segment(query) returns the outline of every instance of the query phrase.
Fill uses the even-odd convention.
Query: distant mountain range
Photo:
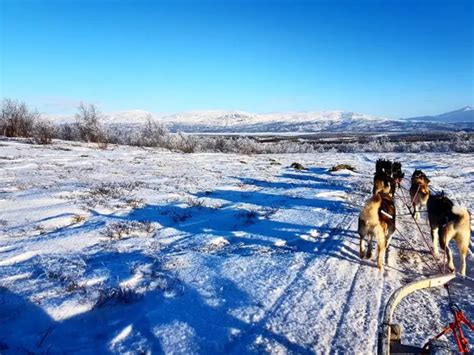
[[[236,134],[249,133],[253,134],[262,133],[277,133],[292,134],[340,132],[379,133],[474,130],[474,109],[470,105],[461,109],[435,116],[428,116],[399,119],[390,119],[351,112],[337,111],[256,114],[240,111],[200,111],[161,115],[154,114],[148,111],[136,110],[106,114],[102,117],[106,124],[117,126],[134,126],[145,123],[149,118],[163,123],[173,132],[181,131],[191,133],[232,133]],[[53,119],[60,122],[69,122],[74,119],[70,117],[57,117]]]
[[[426,121],[437,122],[450,123],[467,122],[474,123],[474,107],[470,106],[463,107],[465,108],[445,113],[435,116],[425,116],[409,118],[408,120],[419,121]]]

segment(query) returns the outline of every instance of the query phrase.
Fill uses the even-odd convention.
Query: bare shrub
[[[125,221],[123,222],[116,222],[109,224],[105,230],[102,234],[106,237],[112,240],[118,240],[123,239],[128,237],[147,236],[151,235],[157,229],[153,223],[146,221],[147,222],[135,221]]]
[[[95,206],[99,205],[110,206],[115,204],[117,207],[124,208],[128,207],[135,208],[143,206],[145,201],[142,199],[135,198],[135,190],[144,184],[136,181],[134,182],[126,182],[122,183],[110,182],[106,182],[95,185],[88,190],[80,194],[79,198],[85,201],[88,206]]]
[[[115,198],[120,198],[124,197],[131,196],[131,192],[139,188],[143,184],[139,182],[116,183],[114,182],[106,182],[94,186],[89,192],[89,196],[93,196]]]
[[[171,148],[180,151],[184,153],[193,153],[197,151],[198,149],[199,143],[199,139],[196,137],[192,135],[188,135],[181,132],[175,136],[173,141],[172,142]]]
[[[102,126],[101,121],[101,116],[100,112],[95,105],[91,104],[87,106],[84,104],[82,102],[78,108],[78,112],[75,116],[76,122],[76,127],[79,133],[80,139],[86,142],[100,143],[107,141],[106,133]]]
[[[57,130],[57,138],[64,140],[73,141],[75,141],[80,140],[79,133],[76,125],[67,123],[64,123],[59,126]]]
[[[84,287],[80,281],[84,274],[87,266],[83,259],[79,257],[72,257],[64,258],[66,257],[51,255],[53,256],[45,256],[38,259],[37,266],[44,277],[48,280],[58,282],[67,292],[71,292],[79,290],[84,292]]]
[[[7,137],[31,137],[35,122],[39,117],[39,113],[29,109],[25,103],[9,99],[4,99],[1,105],[0,128],[0,134],[1,134]]]
[[[139,145],[150,147],[164,147],[168,145],[168,132],[167,128],[163,125],[156,121],[152,120],[151,116],[149,115],[146,122],[143,126],[140,133]]]
[[[100,290],[98,298],[93,308],[96,309],[104,306],[108,304],[118,304],[116,303],[126,304],[134,302],[140,299],[143,295],[130,288],[118,286],[119,287],[108,287]]]
[[[188,197],[186,200],[186,202],[189,207],[198,208],[203,208],[208,206],[205,206],[205,202],[203,199],[199,199],[194,197]]]
[[[171,216],[174,223],[183,222],[187,220],[192,217],[192,215],[190,211],[187,211],[179,212],[176,211],[172,213],[172,216]]]
[[[243,223],[246,225],[250,225],[256,223],[260,216],[260,215],[257,211],[253,210],[243,210],[245,211],[240,211],[237,216],[239,218],[243,219],[244,221]]]
[[[49,121],[45,120],[38,120],[34,125],[32,133],[34,139],[36,143],[41,144],[51,144],[52,140],[55,135],[56,131],[56,127]]]

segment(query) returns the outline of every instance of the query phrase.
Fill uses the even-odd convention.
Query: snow
[[[409,219],[399,197],[397,227],[409,240],[394,235],[384,271],[378,272],[374,260],[360,260],[358,253],[357,216],[363,203],[370,195],[375,160],[379,157],[401,160],[408,177],[415,168],[423,169],[436,189],[446,191],[455,203],[473,210],[474,156],[469,154],[353,154],[333,153],[286,155],[182,154],[153,149],[109,145],[106,151],[91,145],[56,141],[52,146],[39,146],[13,141],[0,143],[0,352],[10,354],[34,352],[64,353],[232,353],[327,353],[332,352],[375,353],[382,310],[390,295],[396,288],[422,276],[435,273],[430,255]],[[402,302],[394,317],[404,326],[403,341],[421,346],[451,320],[444,289],[418,292]],[[469,318],[474,319],[473,292],[465,283],[459,282],[452,285],[453,296]],[[328,168],[341,163],[353,165],[357,172],[328,173]],[[471,253],[467,263],[467,276],[474,276],[474,261]],[[299,172],[288,167],[295,161],[309,169]],[[457,247],[452,244],[457,266]],[[421,225],[426,234],[428,230],[425,220]]]

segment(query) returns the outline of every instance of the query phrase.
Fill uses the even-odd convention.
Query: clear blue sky
[[[139,108],[156,112],[174,112],[201,109],[238,109],[256,112],[328,110],[339,109],[393,117],[402,117],[440,113],[473,104],[474,23],[473,0],[422,1],[359,0],[349,1],[225,1],[43,1],[1,0],[1,44],[1,96],[20,99],[38,107],[40,111],[53,114],[70,112],[81,101],[97,103],[105,112]]]

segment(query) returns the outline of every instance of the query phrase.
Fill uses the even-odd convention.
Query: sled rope
[[[434,251],[432,247],[425,237],[425,235],[422,230],[418,222],[415,220],[414,215],[410,207],[407,203],[407,199],[403,191],[404,188],[399,184],[399,186],[403,188],[399,190],[402,192],[399,196],[403,203],[406,207],[410,213],[415,224],[423,240],[431,254],[440,272],[444,272],[443,268],[440,266],[438,261],[434,253]],[[418,251],[418,253],[421,258],[421,255]]]
[[[450,310],[453,316],[454,321],[450,323],[438,334],[429,341],[423,348],[428,351],[430,342],[439,338],[452,332],[459,352],[462,353],[468,353],[470,352],[468,339],[464,335],[462,326],[465,325],[472,331],[474,331],[474,326],[468,319],[460,308],[453,301],[449,286],[450,286],[448,282],[444,287],[446,288]],[[430,244],[427,242],[425,237],[409,206],[408,206],[406,197],[403,191],[404,187],[400,185],[403,197],[400,198],[409,211],[423,239],[428,246],[439,269],[446,275],[447,257],[447,252],[446,254],[447,245],[444,246],[443,268],[441,269],[434,254]],[[436,192],[433,188],[432,190]]]
[[[395,229],[398,233],[409,245],[412,249],[414,251],[419,255],[421,260],[427,265],[430,270],[434,270],[434,267],[427,261],[425,259],[415,248],[411,242],[409,238],[407,238],[396,226]],[[437,263],[438,267],[440,266]]]

